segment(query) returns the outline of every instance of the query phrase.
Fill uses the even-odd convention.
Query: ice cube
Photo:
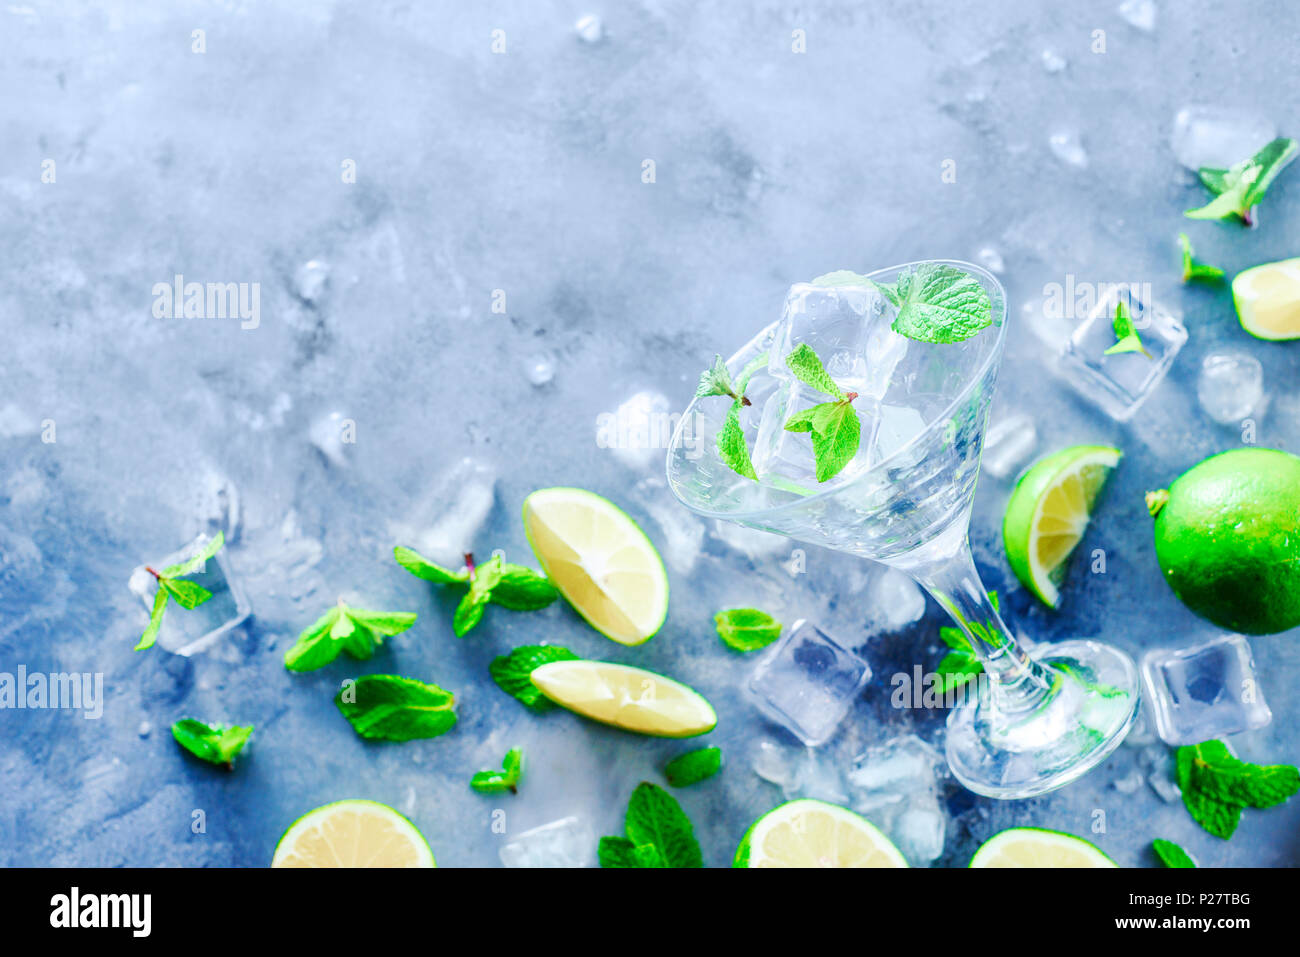
[[[1167,803],[1173,803],[1179,801],[1182,795],[1181,790],[1176,780],[1176,762],[1172,753],[1168,748],[1158,745],[1152,745],[1142,751],[1142,758],[1148,770],[1148,782],[1154,791]]]
[[[1226,169],[1251,156],[1277,136],[1277,127],[1269,118],[1253,111],[1192,104],[1180,110],[1175,117],[1170,141],[1173,152],[1182,165],[1194,171],[1204,167]]]
[[[783,787],[783,793],[786,799],[809,798],[843,805],[849,800],[842,775],[831,757],[809,746],[795,768],[794,778]]]
[[[223,548],[197,571],[183,578],[208,590],[213,596],[193,609],[185,609],[174,601],[169,601],[156,642],[158,646],[177,655],[188,656],[205,651],[248,618],[251,609],[240,585],[233,575]],[[152,608],[157,588],[157,580],[148,568],[161,572],[167,566],[184,563],[197,554],[210,539],[205,533],[197,537],[188,545],[167,556],[135,568],[128,581],[129,589],[139,597],[147,614]]]
[[[897,631],[917,621],[924,615],[926,604],[925,595],[912,577],[893,568],[882,567],[871,583],[866,596],[867,611],[870,622],[887,632]]]
[[[1197,385],[1198,398],[1202,410],[1216,422],[1226,425],[1234,425],[1251,415],[1263,397],[1263,375],[1261,362],[1252,356],[1235,352],[1216,352],[1208,355],[1203,359]]]
[[[596,842],[589,827],[576,816],[570,816],[520,833],[498,850],[504,866],[512,868],[577,868],[590,866],[594,863]]]
[[[1145,781],[1145,776],[1139,768],[1133,768],[1126,774],[1112,782],[1113,787],[1120,793],[1127,795],[1136,793]]]
[[[1164,379],[1174,359],[1187,340],[1187,332],[1179,317],[1167,311],[1158,303],[1143,301],[1134,289],[1124,284],[1115,284],[1104,289],[1091,313],[1078,326],[1058,357],[1058,368],[1073,388],[1118,421],[1128,421]],[[1126,302],[1143,344],[1151,358],[1137,351],[1105,355],[1104,351],[1117,342],[1113,326],[1117,302],[1122,298]]]
[[[848,781],[854,790],[854,807],[865,810],[897,802],[906,796],[930,792],[935,788],[938,773],[946,773],[944,759],[937,750],[913,734],[905,734],[870,749],[856,759],[854,768],[848,775]]]
[[[344,467],[349,463],[345,454],[345,445],[355,442],[355,423],[336,410],[318,418],[310,426],[308,436],[309,440],[329,462],[338,467]]]
[[[868,453],[869,464],[873,466],[890,458],[892,467],[907,467],[916,464],[924,454],[921,448],[913,448],[891,459],[914,439],[925,431],[927,424],[923,415],[914,408],[886,404],[880,406],[878,420],[871,436],[871,447]],[[867,427],[864,423],[864,432]]]
[[[810,747],[822,744],[832,736],[871,677],[871,669],[865,661],[805,620],[799,620],[758,662],[745,685],[752,702],[765,717],[783,726]]]
[[[1156,3],[1152,0],[1124,0],[1117,9],[1118,14],[1127,22],[1134,27],[1145,32],[1152,32],[1156,26],[1157,10]]]
[[[1250,644],[1242,635],[1223,635],[1191,647],[1150,650],[1142,659],[1143,680],[1161,739],[1171,745],[1193,744],[1265,726],[1273,719],[1255,671]]]
[[[621,463],[632,469],[641,470],[657,463],[662,469],[663,459],[662,450],[668,448],[672,435],[674,423],[670,400],[660,393],[647,390],[636,393],[620,404],[615,412],[602,414],[597,420],[596,440],[598,447],[609,449]]]
[[[751,767],[760,778],[783,789],[793,785],[797,780],[801,755],[796,749],[765,738],[760,739],[751,756]]]
[[[888,830],[891,839],[912,866],[927,866],[942,855],[945,841],[946,817],[936,798],[928,793],[915,800],[909,801],[897,815]]]
[[[294,273],[294,290],[300,299],[310,304],[314,304],[322,298],[329,278],[329,266],[322,262],[317,260],[309,260],[301,265]]]
[[[702,550],[706,530],[702,521],[681,505],[669,491],[665,479],[646,478],[634,486],[633,497],[657,523],[663,535],[655,538],[670,568],[684,574],[691,571]]]
[[[981,459],[981,469],[999,479],[1005,478],[1017,471],[1034,450],[1037,443],[1036,423],[1028,415],[1017,413],[995,421],[988,429],[984,441]]]
[[[392,532],[397,539],[438,564],[458,569],[463,563],[465,553],[473,551],[476,536],[492,509],[495,498],[496,474],[489,466],[470,458],[464,458],[447,468],[434,479],[427,493],[407,519],[394,525]]]
[[[764,402],[751,455],[752,462],[760,481],[771,484],[779,482],[790,483],[810,491],[817,488],[814,454],[809,433],[787,431],[783,426],[794,412],[811,407],[828,399],[801,382],[788,381]]]
[[[1049,138],[1049,147],[1054,156],[1065,165],[1079,169],[1085,169],[1088,165],[1089,159],[1078,132],[1072,129],[1055,131]]]

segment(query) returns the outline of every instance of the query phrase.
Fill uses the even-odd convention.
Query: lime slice
[[[842,807],[813,799],[798,799],[781,805],[759,818],[746,833],[737,851],[733,866],[747,868],[906,868],[907,862],[899,850],[872,824],[857,814]]]
[[[1300,257],[1256,266],[1237,274],[1232,281],[1233,297],[1241,326],[1251,335],[1264,340],[1288,340],[1300,338]]]
[[[647,670],[608,662],[584,660],[561,660],[542,665],[531,672],[530,680],[547,698],[583,716],[633,732],[666,737],[691,737],[711,731],[717,722],[717,715],[707,700],[686,685]]]
[[[1012,828],[995,834],[978,849],[968,865],[972,868],[1113,868],[1119,866],[1090,842],[1066,833],[1036,828]]]
[[[302,816],[289,827],[276,846],[271,867],[362,868],[432,868],[436,866],[433,854],[424,838],[410,821],[391,807],[369,800],[344,800],[319,807]]]
[[[667,616],[668,579],[658,552],[636,523],[613,503],[593,493],[575,488],[550,488],[532,492],[523,503],[524,530],[543,570],[575,610],[603,635],[624,645],[638,645],[657,633]]]
[[[1054,608],[1060,604],[1058,587],[1062,582],[1068,558],[1083,536],[1098,494],[1122,455],[1117,449],[1100,446],[1074,446],[1051,455],[1038,462],[1019,480],[1008,502],[1003,528],[1004,544],[1009,563],[1020,581],[1045,603]]]

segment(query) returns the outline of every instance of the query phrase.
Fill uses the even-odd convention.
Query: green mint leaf
[[[356,624],[363,627],[375,636],[392,637],[409,630],[417,620],[417,613],[407,613],[356,609],[345,606],[346,615]]]
[[[201,548],[196,554],[186,561],[179,564],[166,567],[160,573],[162,577],[173,578],[186,576],[201,569],[224,545],[224,533],[219,531],[214,538]]]
[[[657,849],[668,867],[703,867],[702,853],[694,834],[691,822],[676,800],[665,790],[648,782],[642,782],[634,791],[629,801],[625,822],[627,836],[635,846],[652,845]]]
[[[1218,282],[1223,280],[1225,274],[1223,269],[1202,263],[1195,258],[1190,240],[1186,234],[1181,232],[1177,235],[1181,252],[1182,274],[1182,281],[1186,283],[1196,280],[1208,282]]]
[[[1285,801],[1300,789],[1300,770],[1290,765],[1263,766],[1241,761],[1220,741],[1214,740],[1192,746],[1187,772],[1189,783],[1195,790],[1208,797],[1224,802],[1259,808],[1267,808]],[[1188,748],[1180,748],[1180,757]]]
[[[758,609],[746,608],[738,608],[719,612],[714,617],[717,632],[721,640],[731,649],[742,652],[754,651],[767,646],[778,638],[783,625],[770,615]]]
[[[193,719],[183,719],[173,723],[172,732],[175,740],[185,749],[197,757],[209,762],[232,768],[235,757],[245,745],[254,730],[253,726],[235,726],[227,728],[222,726],[211,726]]]
[[[815,351],[807,343],[800,343],[786,358],[786,365],[790,372],[807,385],[836,399],[844,399],[845,395],[838,385],[832,380]]]
[[[1200,179],[1216,196],[1211,202],[1200,208],[1185,211],[1184,216],[1191,219],[1214,220],[1236,217],[1247,225],[1252,225],[1252,210],[1262,199],[1272,182],[1295,156],[1298,149],[1296,141],[1286,138],[1276,138],[1253,156],[1235,165],[1229,171],[1207,168],[1200,169]]]
[[[716,437],[716,445],[719,456],[725,465],[742,476],[754,480],[758,480],[742,427],[739,421],[739,413],[743,400],[737,399],[732,404]]]
[[[300,633],[294,645],[287,650],[284,657],[285,666],[288,670],[300,672],[315,670],[333,661],[341,651],[339,644],[332,639],[333,628],[342,615],[341,606],[335,605]]]
[[[481,621],[486,607],[491,600],[493,590],[501,579],[503,564],[500,556],[494,556],[490,560],[475,567],[470,580],[470,587],[455,610],[453,621],[453,630],[457,637],[463,637]]]
[[[531,710],[540,713],[555,709],[556,705],[542,694],[530,680],[530,675],[534,669],[552,661],[565,660],[577,660],[579,656],[563,647],[547,645],[526,645],[515,648],[507,654],[494,658],[489,667],[490,676],[502,690],[514,697]]]
[[[939,630],[939,635],[942,641],[950,648],[961,651],[974,652],[971,643],[963,631],[959,628],[952,626],[942,626]]]
[[[809,432],[815,459],[816,480],[823,483],[838,474],[857,455],[861,434],[861,424],[856,412],[852,407],[850,396],[841,401],[821,404],[793,414],[784,427],[791,432]]]
[[[390,637],[408,630],[416,621],[416,613],[407,613],[354,609],[339,601],[337,605],[326,612],[299,635],[295,644],[286,651],[284,661],[287,669],[299,672],[314,670],[333,662],[343,651],[360,660],[367,660],[372,657],[375,647],[382,644],[385,637]]]
[[[137,644],[133,649],[137,651],[152,647],[156,640],[163,618],[164,613],[169,597],[169,592],[160,586],[156,592],[149,621]]]
[[[522,751],[514,747],[505,754],[502,770],[481,771],[473,774],[470,784],[471,788],[482,793],[494,793],[506,791],[517,794],[517,787],[522,775]]]
[[[426,559],[413,550],[402,546],[396,546],[394,550],[394,556],[397,562],[409,572],[419,578],[439,584],[467,583],[470,579],[470,571],[466,568],[456,571],[446,569]]]
[[[719,747],[705,747],[685,753],[669,761],[664,772],[669,784],[674,787],[684,787],[697,783],[713,776],[721,769],[722,753]]]
[[[992,305],[988,292],[974,276],[956,267],[940,263],[924,263],[912,271],[904,272],[894,284],[873,283],[899,309],[891,327],[894,331],[913,340],[936,344],[951,344],[969,339],[993,324]]]
[[[454,696],[449,692],[434,685],[395,675],[363,675],[345,684],[335,698],[336,706],[362,738],[402,741],[440,736],[455,725]]]
[[[1152,841],[1153,851],[1166,867],[1173,868],[1196,868],[1196,864],[1189,854],[1178,845],[1170,841],[1158,838]]]
[[[720,355],[715,355],[712,365],[701,375],[695,396],[700,398],[723,395],[738,398],[738,393],[733,385],[730,373],[724,361]]]
[[[549,606],[559,597],[559,592],[546,576],[525,566],[509,563],[502,563],[500,580],[490,591],[490,602],[512,610],[523,611],[537,610]]]
[[[657,848],[652,845],[636,845],[625,837],[606,836],[599,839],[598,856],[600,867],[605,868],[663,868],[667,866]]]
[[[1129,352],[1139,352],[1149,359],[1153,358],[1142,342],[1130,313],[1128,306],[1123,300],[1117,300],[1116,305],[1116,310],[1113,322],[1113,329],[1117,342],[1104,351],[1103,355],[1110,355]]]
[[[182,607],[191,611],[211,598],[212,594],[209,590],[195,583],[182,579],[174,579],[163,576],[158,579],[159,587],[169,592]]]
[[[954,650],[945,655],[938,664],[936,672],[944,678],[943,690],[946,692],[964,685],[975,678],[983,670],[981,662],[972,651]]]

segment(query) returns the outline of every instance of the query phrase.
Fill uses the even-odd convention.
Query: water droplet
[[[595,15],[589,14],[583,16],[576,21],[574,28],[579,38],[588,43],[595,43],[601,40],[603,35],[603,26],[601,20]]]
[[[554,362],[549,355],[540,354],[529,357],[525,362],[525,374],[531,384],[538,387],[546,385],[554,379],[555,367]]]
[[[323,262],[316,260],[309,260],[300,266],[294,276],[294,289],[297,295],[305,302],[314,304],[323,296],[329,277],[329,267]]]
[[[1088,157],[1077,131],[1071,130],[1063,130],[1052,134],[1049,140],[1049,147],[1058,160],[1067,165],[1080,169],[1086,168],[1088,164]]]

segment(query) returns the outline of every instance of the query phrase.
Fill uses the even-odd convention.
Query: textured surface
[[[0,334],[0,670],[103,672],[106,702],[99,721],[58,710],[0,712],[0,864],[266,864],[284,827],[309,808],[347,796],[379,799],[409,813],[444,866],[493,865],[508,834],[575,813],[600,833],[618,833],[629,793],[685,745],[631,737],[558,712],[535,717],[489,683],[487,661],[512,646],[542,640],[664,672],[701,690],[718,709],[723,773],[681,793],[711,865],[727,864],[747,825],[781,798],[749,769],[749,750],[764,724],[738,690],[753,662],[725,651],[712,631],[712,612],[742,603],[813,621],[865,653],[877,677],[830,747],[844,766],[865,746],[910,728],[935,741],[943,715],[890,709],[887,676],[939,660],[939,608],[896,636],[874,636],[865,563],[809,547],[804,575],[786,574],[789,547],[750,561],[679,509],[655,483],[663,455],[634,468],[595,441],[597,419],[640,390],[660,391],[681,409],[714,350],[728,352],[777,315],[787,285],[827,271],[1000,250],[1015,324],[993,414],[1030,413],[1044,450],[1087,440],[1126,451],[1082,548],[1105,550],[1104,576],[1079,556],[1056,615],[1036,605],[1008,574],[997,532],[1009,484],[984,478],[971,531],[981,573],[1030,636],[1100,636],[1132,652],[1213,635],[1161,583],[1141,494],[1243,437],[1198,411],[1194,376],[1203,356],[1227,344],[1259,357],[1272,404],[1256,418],[1258,443],[1300,451],[1300,344],[1257,343],[1240,332],[1225,291],[1180,288],[1173,238],[1186,227],[1202,259],[1232,270],[1297,254],[1300,174],[1285,172],[1265,200],[1258,230],[1181,219],[1204,196],[1167,145],[1175,110],[1192,101],[1262,110],[1295,136],[1298,8],[1275,2],[1233,12],[1229,31],[1213,4],[1163,4],[1154,33],[1134,29],[1107,3],[1044,7],[931,0],[909,3],[571,3],[234,2],[185,4],[37,2],[0,9]],[[518,506],[539,485],[580,484],[622,503],[660,546],[676,542],[669,623],[643,648],[614,646],[560,604],[535,615],[496,610],[464,641],[451,635],[452,602],[392,563],[390,525],[408,516],[436,473],[467,454],[498,470],[496,502],[474,547],[528,560]],[[1034,824],[1086,835],[1123,865],[1149,864],[1152,837],[1176,839],[1207,864],[1300,864],[1300,804],[1247,814],[1231,843],[1212,838],[1148,787],[1118,792],[1139,753],[1124,747],[1099,771],[1045,799],[998,804],[949,786],[946,865],[964,865],[981,840],[1008,824]],[[1075,280],[1150,282],[1157,299],[1183,312],[1191,336],[1166,383],[1130,425],[1115,425],[1052,378],[1041,341],[1043,287]],[[200,658],[131,652],[145,613],[125,584],[134,565],[180,547],[218,507],[221,480],[238,489],[242,525],[227,551],[254,608],[250,622]],[[338,681],[358,671],[400,672],[456,691],[461,722],[443,739],[388,746],[360,741],[330,701]],[[360,669],[344,661],[305,676],[284,671],[284,648],[340,594],[362,607],[417,610],[420,621]],[[1275,721],[1233,743],[1248,759],[1298,760],[1300,645],[1292,634],[1251,639]],[[260,283],[260,323],[154,318],[152,288],[179,273],[191,281]],[[185,715],[258,726],[233,774],[188,760],[166,729]],[[530,762],[519,796],[477,796],[467,781],[518,744]],[[333,461],[308,442],[311,424],[335,411],[356,423],[356,440]],[[1048,139],[1073,131],[1089,155],[1086,169],[1059,160]],[[574,20],[594,10],[605,24],[595,44],[574,34]],[[554,381],[530,384],[539,352],[554,359]],[[312,258],[329,265],[325,286],[295,272]],[[494,809],[505,808],[507,835],[492,831]],[[1050,73],[1045,49],[1068,62]]]

